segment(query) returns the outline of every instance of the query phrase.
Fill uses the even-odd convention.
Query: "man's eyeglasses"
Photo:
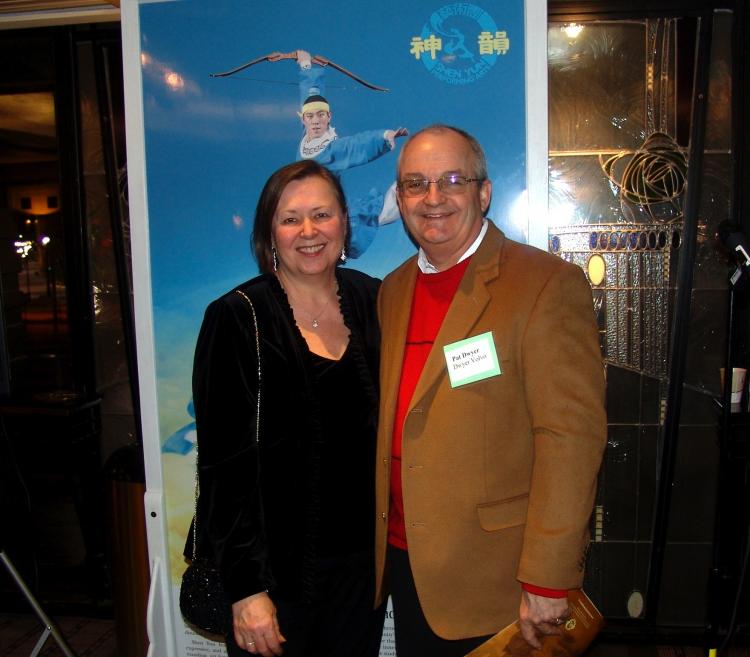
[[[404,179],[398,182],[398,188],[405,196],[412,197],[418,197],[426,194],[431,183],[437,184],[439,190],[443,193],[449,195],[456,195],[464,193],[466,185],[472,182],[478,182],[484,180],[480,178],[471,178],[456,174],[446,174],[434,180],[414,178],[410,178]]]

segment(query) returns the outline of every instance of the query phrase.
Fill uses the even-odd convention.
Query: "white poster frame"
[[[185,629],[176,627],[174,602],[169,580],[169,561],[164,488],[158,415],[158,405],[150,262],[146,167],[139,11],[141,5],[163,0],[121,0],[121,15],[127,144],[128,186],[133,266],[134,302],[142,428],[146,483],[145,510],[151,580],[147,612],[148,657],[177,657],[176,635]],[[547,251],[548,161],[547,70],[547,0],[525,0],[525,75],[528,212],[530,216],[528,242]]]

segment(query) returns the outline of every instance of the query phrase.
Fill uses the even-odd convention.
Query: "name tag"
[[[492,331],[456,342],[443,347],[451,387],[457,387],[502,374],[494,343]]]

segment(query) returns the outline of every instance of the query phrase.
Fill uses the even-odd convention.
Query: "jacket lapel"
[[[499,275],[499,265],[504,236],[490,221],[487,233],[479,248],[474,255],[463,277],[440,329],[416,387],[410,404],[410,408],[420,405],[421,401],[447,374],[443,347],[470,336],[491,298],[485,285]]]

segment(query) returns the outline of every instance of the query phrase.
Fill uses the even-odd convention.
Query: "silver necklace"
[[[309,315],[311,319],[311,327],[316,330],[319,326],[319,318],[321,320],[331,300],[330,297],[316,317]]]
[[[301,307],[301,305],[296,305],[296,310],[305,314],[309,318],[312,329],[316,330],[319,328],[320,322],[324,315],[330,303],[332,297],[330,297],[316,315],[314,315]],[[293,304],[293,308],[295,307]]]

